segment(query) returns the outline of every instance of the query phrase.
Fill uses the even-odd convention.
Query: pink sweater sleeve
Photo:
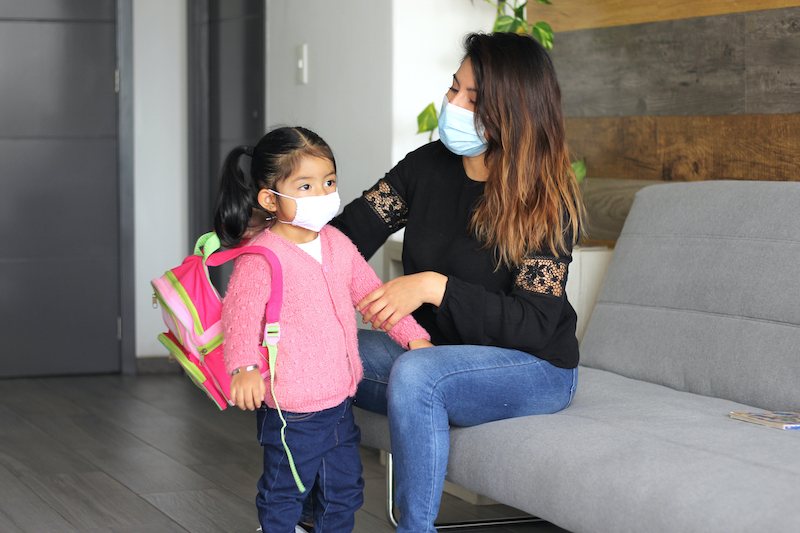
[[[256,254],[246,254],[236,259],[234,268],[223,303],[221,315],[224,341],[224,359],[228,375],[236,368],[251,365],[257,365],[262,368],[264,361],[257,348],[262,342],[266,305],[271,291],[271,268],[268,261],[263,256]]]
[[[366,295],[382,285],[381,281],[357,249],[351,244],[353,248],[353,277],[351,285],[351,294],[353,305],[357,305]],[[401,346],[407,350],[409,349],[408,343],[413,340],[420,339],[430,340],[430,336],[425,329],[421,327],[411,315],[407,315],[400,320],[388,333],[391,338]]]

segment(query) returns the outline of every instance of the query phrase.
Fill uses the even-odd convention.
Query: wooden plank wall
[[[541,20],[548,22],[555,32],[560,32],[603,27],[628,25],[641,23],[755,11],[798,6],[797,0],[653,0],[649,1],[629,0],[554,0],[553,5],[548,6],[532,2],[528,3],[528,21],[533,22]]]
[[[717,179],[747,179],[800,181],[800,0],[628,0],[554,0],[552,7],[529,2],[528,20],[548,20],[556,31],[553,58],[561,82],[570,147],[575,157],[586,157],[589,177],[678,181]]]

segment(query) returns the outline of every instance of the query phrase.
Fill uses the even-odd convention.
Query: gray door
[[[0,367],[0,377],[111,372],[120,371],[120,345],[118,339],[119,293],[119,265],[116,64],[116,0],[0,0],[0,236]]]

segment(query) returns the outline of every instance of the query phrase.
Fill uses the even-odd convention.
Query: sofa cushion
[[[585,532],[664,531],[701,532],[800,531],[800,462],[796,459],[800,444],[800,431],[784,431],[728,418],[729,412],[749,409],[743,404],[692,394],[594,369],[580,367],[578,391],[572,405],[559,413],[506,420],[473,427],[451,429],[451,452],[447,478],[457,484],[543,518],[575,533]],[[385,417],[356,410],[366,445],[388,444],[388,425]]]
[[[581,364],[689,392],[732,400],[764,409],[800,411],[800,269],[800,217],[795,216],[800,202],[800,183],[713,181],[652,186],[639,192],[620,236],[581,346]]]
[[[556,414],[501,421],[471,428],[452,429],[449,479],[458,484],[537,515],[573,532],[672,531],[800,531],[800,462],[796,459],[800,443],[800,432],[780,430],[730,419],[728,413],[749,408],[734,402],[695,395],[593,369],[580,368],[578,391],[572,406]]]

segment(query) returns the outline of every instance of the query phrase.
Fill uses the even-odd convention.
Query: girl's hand
[[[416,274],[404,276],[393,279],[369,294],[357,305],[356,309],[363,314],[363,323],[373,322],[373,330],[382,329],[388,333],[401,319],[425,303],[429,303],[439,307],[443,298],[447,282],[447,276],[434,272],[423,272]]]
[[[231,400],[242,410],[248,409],[252,411],[260,407],[266,392],[266,386],[260,372],[257,368],[248,372],[245,367],[240,367],[238,373],[232,376],[230,392]]]
[[[417,339],[409,342],[409,349],[412,350],[429,347],[433,347],[434,345],[426,339]]]

